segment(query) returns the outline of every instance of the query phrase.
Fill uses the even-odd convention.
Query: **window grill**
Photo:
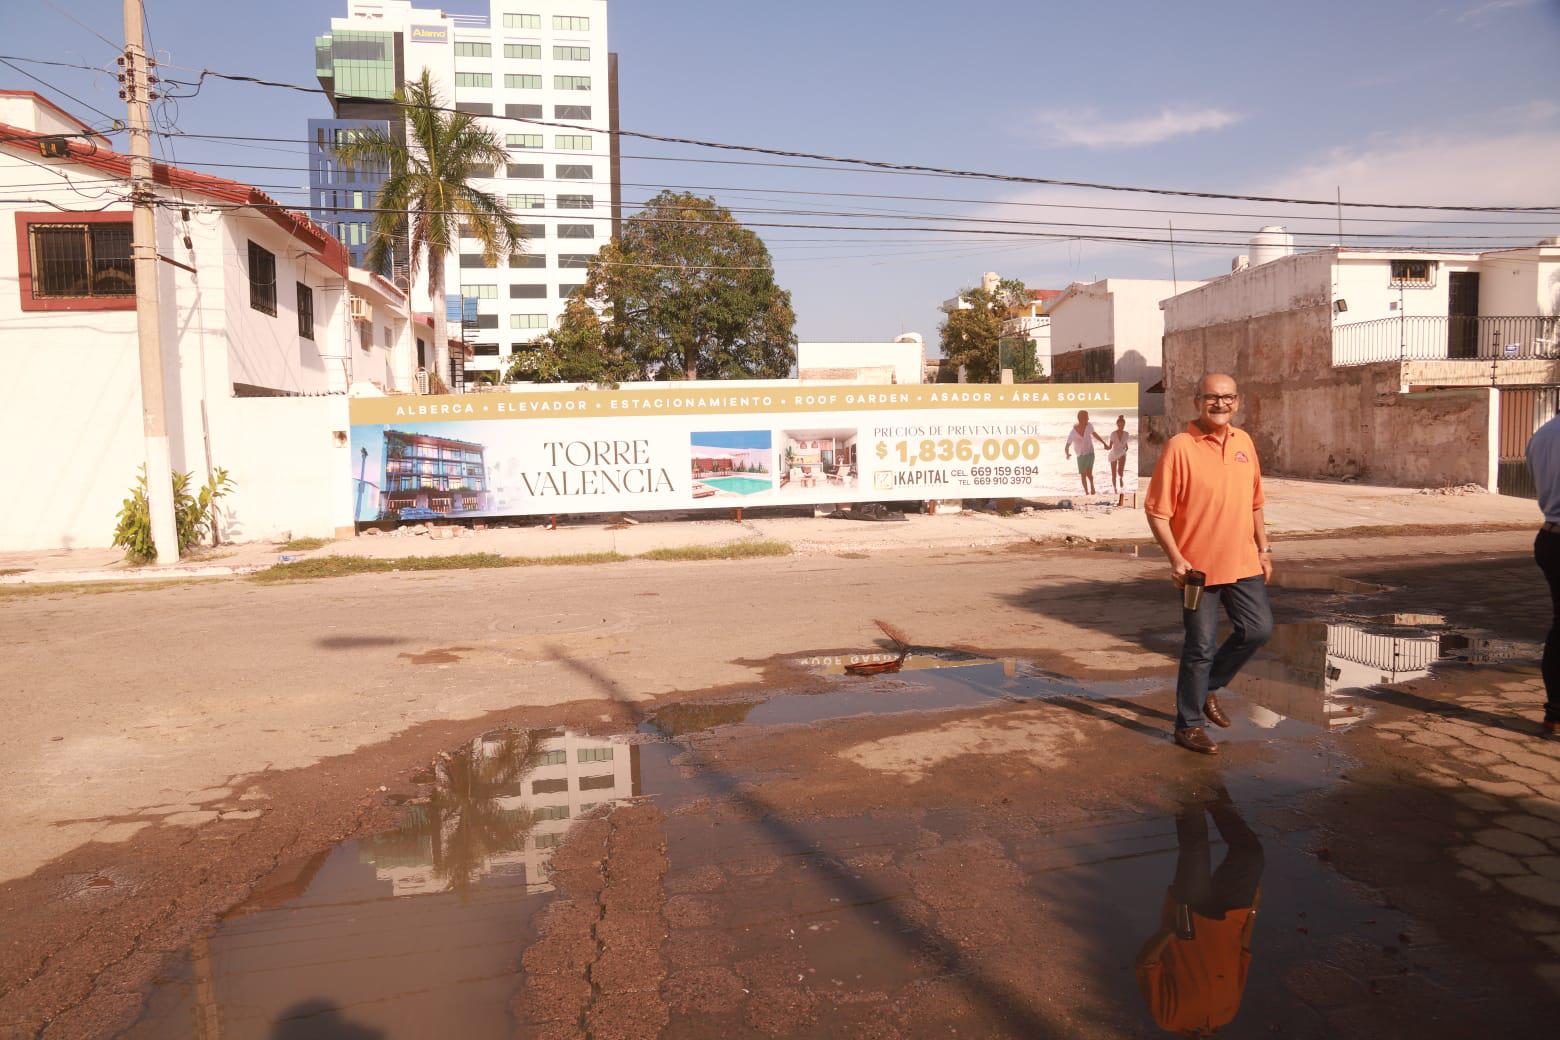
[[[135,291],[130,222],[107,224],[34,224],[30,230],[32,259],[32,293],[39,298],[85,297],[132,297]]]

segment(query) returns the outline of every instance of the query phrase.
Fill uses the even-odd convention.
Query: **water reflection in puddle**
[[[534,913],[550,895],[549,861],[575,821],[614,803],[648,794],[666,810],[733,790],[741,776],[700,772],[688,754],[687,737],[719,727],[793,725],[871,715],[935,712],[1054,700],[1169,708],[1172,676],[1104,681],[1071,679],[1023,661],[918,649],[897,677],[831,680],[825,692],[673,705],[657,710],[638,731],[604,736],[561,730],[490,733],[442,757],[425,777],[426,793],[407,803],[398,828],[277,869],[158,985],[131,1037],[508,1037],[517,1031],[510,1009]],[[1349,726],[1365,716],[1358,693],[1370,687],[1424,677],[1444,661],[1501,659],[1523,649],[1436,630],[1428,615],[1396,616],[1375,626],[1330,621],[1284,625],[1233,688],[1244,711],[1225,739],[1263,742],[1271,753],[1222,777],[1239,805],[1273,803],[1332,784],[1341,765],[1304,737]],[[745,880],[738,910],[763,920],[803,911],[794,942],[807,961],[841,984],[885,987],[928,967],[924,950],[901,966],[890,904],[863,911],[828,888],[831,877],[858,896],[862,881],[835,860],[864,847],[913,867],[916,827],[839,806],[841,816],[815,821],[729,820],[712,831],[702,814],[677,815],[667,825],[674,874],[764,850],[819,869],[795,882]],[[1119,992],[1123,1007],[1137,1006],[1134,954],[1166,908],[1155,906],[1189,854],[1172,820],[1137,820],[1043,836],[1007,851],[1031,879],[1020,898],[1047,908],[1058,937],[1086,930],[1095,939],[1085,970]],[[1291,837],[1268,845],[1264,914],[1379,916],[1384,936],[1402,925],[1344,889]],[[1292,1000],[1277,984],[1278,972],[1253,974],[1246,1000],[1260,1023],[1279,1023]],[[1302,955],[1303,943],[1283,928],[1265,933],[1257,949],[1270,969]],[[860,655],[806,659],[808,666],[832,676]],[[1198,871],[1208,846],[1191,842]]]
[[[427,794],[404,806],[402,824],[388,833],[345,843],[326,853],[279,868],[193,950],[176,975],[156,989],[130,1037],[360,1037],[508,1036],[513,1028],[508,1008],[519,954],[529,936],[530,918],[550,892],[548,861],[574,822],[596,808],[641,794],[646,762],[627,736],[595,737],[559,730],[494,732],[440,757],[433,769]],[[651,771],[672,770],[664,756],[651,756]]]

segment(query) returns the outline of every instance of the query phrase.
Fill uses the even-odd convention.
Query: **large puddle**
[[[882,715],[923,715],[933,729],[940,713],[1059,701],[1168,707],[1173,677],[1101,682],[1070,679],[1022,661],[918,650],[897,675],[830,679],[824,692],[673,705],[653,712],[636,730],[599,735],[560,729],[488,733],[438,758],[395,831],[346,843],[306,861],[285,864],[173,965],[128,1036],[143,1038],[459,1037],[468,1040],[529,1034],[513,1010],[534,913],[552,896],[550,859],[576,822],[633,799],[649,799],[667,811],[668,889],[759,856],[770,868],[742,872],[743,883],[709,898],[721,904],[729,959],[804,965],[797,980],[826,995],[888,992],[921,979],[950,979],[993,1016],[975,1028],[1054,1036],[1030,1003],[1078,999],[1113,1008],[1103,1026],[1119,1035],[1147,1035],[1188,1008],[1186,988],[1210,962],[1247,975],[1242,943],[1254,950],[1243,992],[1221,975],[1197,1013],[1241,1018],[1221,1036],[1313,1035],[1294,1027],[1312,1013],[1287,979],[1317,951],[1308,934],[1351,934],[1387,950],[1413,923],[1317,860],[1313,834],[1262,828],[1261,811],[1335,782],[1346,762],[1327,748],[1327,735],[1370,717],[1370,688],[1533,651],[1443,632],[1436,618],[1418,615],[1364,623],[1322,622],[1285,625],[1234,686],[1235,727],[1219,738],[1263,745],[1263,756],[1167,793],[1178,808],[1161,816],[1128,814],[1082,827],[1021,834],[969,810],[946,810],[915,823],[848,804],[801,819],[766,810],[760,786],[744,812],[713,825],[694,801],[721,798],[762,781],[727,761],[714,768],[695,751],[700,735],[719,729],[813,726]],[[938,872],[938,848],[985,844],[1004,865],[1002,892],[949,895],[999,876],[973,863],[968,877]],[[1037,941],[1055,944],[1025,975],[991,969],[988,950]],[[848,999],[811,1012],[817,1036],[848,1024]],[[840,674],[850,658],[813,658],[806,663],[824,674]],[[1260,889],[1262,924],[1246,931]],[[724,1035],[707,1014],[700,1035]],[[673,930],[667,944],[697,940]]]

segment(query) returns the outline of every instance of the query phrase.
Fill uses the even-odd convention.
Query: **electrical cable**
[[[805,159],[881,170],[1017,183],[1184,197],[1314,206],[1476,212],[1560,212],[1560,204],[1502,207],[1459,204],[1419,204],[1364,202],[1341,202],[1336,199],[1311,199],[1125,185],[977,171],[842,156],[715,141],[616,128],[604,129],[571,122],[492,114],[484,118],[644,140],[659,143],[752,153],[782,158]],[[330,93],[321,88],[202,68],[196,81],[171,81],[199,89],[208,76],[229,81],[332,97],[337,102],[386,103],[403,109],[417,107],[401,102]],[[471,115],[450,106],[425,106],[437,112]]]

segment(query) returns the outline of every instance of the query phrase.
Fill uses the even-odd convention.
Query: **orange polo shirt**
[[[1211,919],[1192,913],[1193,939],[1172,936],[1155,961],[1136,966],[1137,981],[1156,1025],[1177,1035],[1194,1037],[1210,1035],[1233,1020],[1240,1007],[1252,957],[1250,950],[1255,914],[1255,907],[1229,910],[1222,919]],[[1173,897],[1167,895],[1164,916],[1169,920],[1174,908]]]
[[[1229,426],[1223,444],[1192,421],[1184,432],[1170,439],[1158,461],[1145,502],[1146,513],[1168,521],[1180,551],[1192,567],[1205,573],[1208,586],[1228,584],[1262,573],[1251,513],[1264,505],[1257,451],[1248,433]]]

